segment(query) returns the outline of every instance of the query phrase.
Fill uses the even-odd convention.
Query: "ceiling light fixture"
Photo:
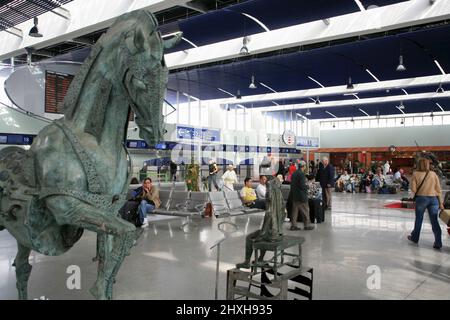
[[[39,34],[38,25],[38,18],[36,17],[34,17],[33,22],[34,22],[34,26],[30,29],[29,36],[34,37],[43,37],[43,36],[40,32]]]
[[[250,53],[248,48],[247,45],[250,41],[250,38],[246,36],[244,36],[243,41],[243,45],[240,50],[239,54],[242,55],[249,55]]]
[[[320,104],[320,100],[318,96],[315,101],[315,104],[318,105]]]
[[[402,118],[400,124],[402,124],[403,126],[404,122],[404,118]]]
[[[438,89],[437,88],[436,93],[444,93],[445,92],[442,86],[442,83],[440,83]]]
[[[240,91],[241,90],[237,90],[236,100],[237,99],[242,99],[242,97]]]
[[[403,103],[402,101],[398,107],[398,108],[402,110],[406,108],[405,107]]]
[[[433,118],[434,116],[433,111],[431,111],[430,117]]]
[[[440,108],[440,109],[442,112],[446,112],[445,111],[442,106],[438,103],[435,104]]]
[[[254,75],[252,75],[251,80],[251,82],[249,86],[250,89],[256,89],[257,87],[255,84],[255,79]]]
[[[308,108],[305,114],[306,116],[310,116],[311,114],[311,112],[309,108]]]
[[[396,69],[396,71],[401,72],[405,71],[407,70],[404,64],[403,57],[403,55],[400,55],[399,58],[399,63]]]
[[[349,90],[354,89],[354,87],[352,83],[351,77],[349,76],[348,80],[347,89]]]
[[[363,113],[367,116],[370,116],[367,112],[360,108],[358,110]]]

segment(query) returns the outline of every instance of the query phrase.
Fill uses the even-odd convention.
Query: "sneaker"
[[[312,230],[315,228],[312,226],[308,226],[304,227],[304,230]]]
[[[285,217],[284,222],[290,222],[290,218],[286,218]]]
[[[302,229],[296,226],[291,226],[290,229],[292,231],[300,230]]]

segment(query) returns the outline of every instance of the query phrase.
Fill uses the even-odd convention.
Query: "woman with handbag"
[[[430,170],[430,160],[423,158],[421,158],[418,163],[418,168],[413,174],[411,184],[411,190],[414,194],[415,204],[415,224],[414,229],[411,234],[407,238],[414,243],[418,243],[425,210],[428,209],[428,212],[435,239],[433,248],[438,249],[442,248],[441,231],[438,219],[439,215],[439,209],[443,209],[442,194],[439,179],[435,172]]]

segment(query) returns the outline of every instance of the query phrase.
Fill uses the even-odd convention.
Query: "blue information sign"
[[[201,141],[216,142],[220,142],[220,130],[216,129],[211,129],[197,128],[185,126],[176,126],[177,134],[177,138],[180,139],[196,140]]]

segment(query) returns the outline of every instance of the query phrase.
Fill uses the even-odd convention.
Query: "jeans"
[[[438,219],[439,211],[439,202],[437,197],[427,196],[417,196],[415,206],[416,204],[415,215],[415,224],[414,229],[411,234],[411,237],[414,242],[418,242],[419,240],[423,219],[424,213],[427,208],[434,235],[435,239],[435,246],[440,247],[442,246],[441,235],[441,230]]]
[[[216,176],[216,174],[210,174],[208,177],[208,189],[211,193],[212,189],[212,184],[214,184],[214,187],[218,190],[216,191],[220,191],[219,187],[217,183]]]
[[[148,213],[154,210],[155,208],[155,206],[151,204],[149,204],[146,200],[142,200],[139,206],[138,210],[140,223],[142,224],[144,223],[144,219]]]
[[[378,179],[374,179],[372,182],[372,187],[373,189],[377,189],[382,186],[381,185],[381,184],[379,180]]]

